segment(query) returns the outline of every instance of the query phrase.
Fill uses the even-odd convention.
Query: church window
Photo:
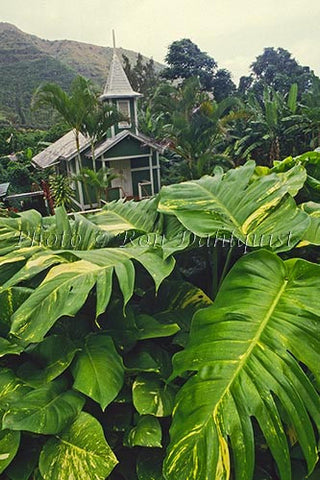
[[[119,128],[129,128],[131,127],[130,110],[130,104],[128,100],[118,100],[117,105],[117,107],[120,113],[124,115],[126,118],[126,120],[119,122]]]

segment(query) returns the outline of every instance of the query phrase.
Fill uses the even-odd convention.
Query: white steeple
[[[100,100],[128,98],[132,98],[141,96],[141,94],[133,90],[123,68],[120,60],[116,52],[115,35],[113,29],[113,57],[111,63],[109,72],[103,94],[100,96]]]

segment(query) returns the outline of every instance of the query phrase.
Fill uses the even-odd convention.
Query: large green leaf
[[[6,218],[0,217],[0,254],[2,255],[11,252],[20,248],[28,247],[39,244],[41,240],[42,226],[42,217],[40,213],[35,210],[31,210],[19,213],[19,216],[15,218]]]
[[[279,172],[284,172],[296,165],[301,165],[306,169],[307,178],[304,186],[301,192],[301,196],[303,200],[307,202],[309,201],[320,202],[320,152],[316,151],[310,151],[296,157],[288,157],[282,161],[275,161],[272,171]]]
[[[66,389],[65,381],[54,381],[28,393],[16,402],[9,403],[9,408],[3,418],[3,427],[13,430],[23,430],[43,434],[54,434],[58,433],[68,425],[80,412],[84,404],[84,399],[76,392]]]
[[[108,246],[110,240],[110,236],[100,228],[92,223],[88,219],[83,216],[79,214],[75,214],[75,220],[71,228],[71,239],[69,249],[70,247],[74,250],[91,250]]]
[[[0,218],[0,254],[4,254],[12,252],[18,248],[29,248],[37,246],[39,250],[53,249],[54,250],[65,248],[74,250],[79,249],[88,249],[97,248],[99,244],[104,244],[108,239],[104,232],[98,227],[79,214],[74,214],[75,219],[72,220],[68,217],[64,207],[57,207],[55,216],[51,217],[43,218],[39,212],[32,210],[22,212],[15,218]]]
[[[162,432],[160,424],[157,418],[153,416],[149,415],[143,415],[138,418],[137,425],[130,430],[127,440],[128,446],[135,447],[133,446],[152,447],[161,447]]]
[[[12,370],[4,368],[0,368],[0,413],[2,413],[7,409],[9,404],[19,400],[32,389],[27,386],[16,376]]]
[[[180,280],[165,280],[162,284],[156,297],[154,297],[153,292],[149,292],[143,299],[142,307],[149,312],[163,323],[168,323],[177,322],[183,328],[189,329],[191,319],[196,310],[207,307],[212,304],[212,300],[199,288],[188,282]]]
[[[146,374],[137,376],[132,386],[133,402],[136,409],[140,415],[153,415],[159,417],[165,417],[171,414],[173,407],[175,392],[170,386],[166,384],[154,375]]]
[[[165,261],[161,258],[161,251],[147,247],[139,248],[110,248],[88,251],[76,251],[71,253],[80,260],[56,266],[51,269],[42,283],[13,315],[11,333],[26,342],[39,342],[60,316],[74,316],[84,304],[92,288],[96,285],[97,293],[97,305],[96,312],[97,316],[104,312],[109,302],[112,288],[112,277],[115,272],[126,303],[133,293],[135,272],[132,260],[136,260],[143,265],[152,277],[157,289],[165,277],[169,275],[174,266],[174,260],[171,258]]]
[[[230,170],[223,176],[217,175],[213,177],[205,176],[199,180],[186,182],[161,188],[159,211],[168,214],[175,215],[185,228],[201,237],[220,237],[235,238],[247,245],[253,247],[260,247],[267,246],[280,251],[290,250],[301,238],[310,221],[307,215],[298,208],[289,193],[293,189],[295,193],[302,187],[306,179],[305,169],[301,166],[296,166],[284,174],[278,175],[274,173],[261,177],[250,183],[255,167],[255,162],[249,161],[242,167]]]
[[[174,359],[175,376],[186,371],[197,371],[178,392],[171,430],[171,441],[166,462],[165,475],[168,480],[192,479],[199,480],[229,478],[230,471],[229,448],[233,450],[233,461],[236,480],[251,480],[254,467],[254,439],[251,417],[255,417],[277,464],[281,480],[291,480],[289,451],[284,424],[288,422],[293,429],[307,462],[309,473],[313,469],[318,457],[313,424],[320,430],[320,397],[299,363],[303,363],[319,378],[320,346],[320,321],[318,301],[320,293],[320,266],[298,259],[283,261],[271,252],[261,250],[241,258],[226,277],[213,305],[196,313],[193,320],[189,343],[185,351],[179,352]]]
[[[41,474],[44,480],[104,480],[111,472],[117,463],[116,457],[105,440],[102,428],[98,421],[88,414],[82,412],[70,427],[59,435],[47,441],[41,452],[39,464]]]
[[[107,334],[111,336],[119,348],[124,351],[130,349],[139,340],[144,340],[153,338],[166,337],[172,336],[180,330],[179,326],[175,323],[168,322],[168,324],[162,323],[158,321],[152,316],[145,314],[135,314],[130,305],[126,310],[126,314],[124,315],[118,302],[114,301],[109,307],[105,322],[103,327]]]
[[[14,312],[31,294],[33,290],[27,288],[21,287],[13,287],[1,292],[0,293],[0,309],[1,313],[0,324],[0,334],[5,336],[9,333],[11,325],[11,317]]]
[[[24,350],[22,346],[11,342],[4,338],[0,337],[0,357],[10,354],[13,354],[18,355]]]
[[[52,335],[47,337],[40,343],[28,349],[29,358],[32,360],[22,364],[17,371],[18,376],[27,384],[33,386],[39,386],[43,383],[49,382],[53,380],[66,370],[72,361],[76,353],[79,349],[68,338],[61,335]]]
[[[3,285],[6,285],[5,289],[11,285],[11,279],[12,277],[16,278],[16,274],[24,267],[27,261],[39,253],[44,253],[45,251],[42,247],[36,246],[30,246],[32,247],[20,248],[16,248],[14,251],[0,257],[0,276],[1,292],[3,289]],[[15,283],[13,279],[12,284],[13,286]]]
[[[126,231],[135,230],[138,232],[145,233],[153,232],[155,229],[155,224],[158,216],[157,209],[157,199],[153,198],[154,199],[146,199],[139,202],[120,200],[108,203],[101,211],[88,217],[90,221],[99,226],[103,230],[111,233],[115,235]]]
[[[135,235],[131,234],[126,236],[125,240],[130,242],[130,246],[157,246],[162,248],[164,260],[174,253],[185,250],[191,242],[192,238],[191,232],[187,231],[185,227],[180,223],[176,217],[166,215],[161,217],[162,222],[161,234],[157,232],[146,233],[142,235],[137,234]]]
[[[0,433],[0,474],[4,471],[11,462],[15,456],[18,450],[20,441],[20,432],[15,432],[8,430],[2,430]]]
[[[42,249],[41,251],[37,250],[25,264],[20,266],[23,268],[21,268],[5,282],[3,283],[2,288],[5,291],[10,288],[20,283],[25,282],[31,279],[40,273],[45,271],[57,264],[66,263],[68,262],[64,257],[57,254],[49,250],[43,251]],[[11,258],[12,261],[17,262],[19,257],[15,258]]]
[[[320,245],[320,204],[313,202],[306,202],[308,203],[300,204],[300,208],[308,214],[310,219],[310,223],[309,227],[304,234],[302,240],[298,246],[304,246],[310,244],[316,245]]]
[[[143,342],[139,342],[130,352],[126,354],[124,360],[125,366],[128,371],[141,372],[150,372],[159,374],[164,379],[168,378],[172,371],[171,357],[169,353],[155,342],[148,340]]]
[[[112,402],[122,388],[124,377],[124,371],[122,359],[115,349],[112,339],[105,334],[91,334],[86,337],[82,351],[79,353],[73,366],[74,388],[80,391],[99,403],[103,410]]]

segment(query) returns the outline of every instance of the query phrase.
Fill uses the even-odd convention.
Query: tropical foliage
[[[89,199],[89,203],[92,205],[96,199],[99,207],[101,206],[101,199],[103,196],[107,199],[107,190],[111,187],[111,183],[113,179],[117,178],[117,174],[115,174],[111,168],[101,168],[97,171],[87,168],[83,168],[78,175],[73,178],[82,181],[85,186],[87,190]],[[94,197],[95,198],[91,199],[89,189],[90,186],[94,192]]]
[[[318,299],[320,291],[319,243],[319,205],[312,200],[313,191],[317,191],[319,154],[314,153],[276,163],[271,169],[257,167],[253,161],[227,172],[164,187],[158,197],[136,203],[119,201],[108,204],[97,214],[67,216],[63,207],[57,207],[55,217],[45,218],[31,210],[10,218],[0,218],[0,292],[1,316],[0,326],[1,382],[0,405],[2,428],[0,435],[0,470],[4,479],[150,480],[255,479],[304,480],[308,474],[319,477],[318,450],[320,419],[319,358],[320,345]]]

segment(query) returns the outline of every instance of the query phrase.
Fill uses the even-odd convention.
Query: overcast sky
[[[163,63],[168,46],[173,41],[188,37],[199,46],[201,50],[208,52],[218,63],[220,67],[226,67],[232,72],[235,82],[242,75],[248,73],[250,63],[262,52],[264,47],[282,47],[290,51],[300,64],[309,66],[320,76],[320,0],[315,0],[1,0],[0,20],[12,23],[27,33],[31,33],[46,39],[71,39],[111,47],[111,30],[115,28],[118,46],[137,51]]]

